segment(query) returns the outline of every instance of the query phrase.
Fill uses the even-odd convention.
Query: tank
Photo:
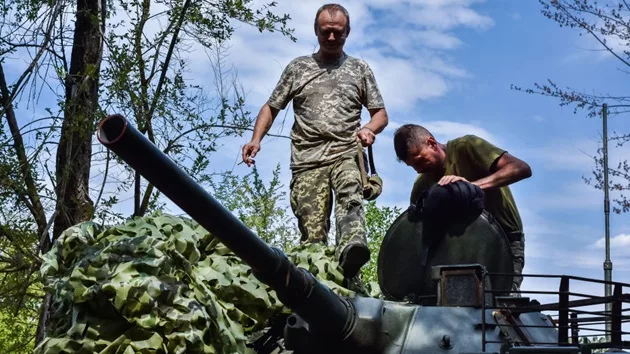
[[[623,293],[630,285],[613,282],[615,297],[605,299],[593,298],[579,302],[569,300],[569,282],[578,277],[559,276],[560,288],[551,294],[558,297],[557,303],[544,305],[519,294],[511,294],[512,260],[508,240],[489,214],[484,211],[469,222],[450,224],[441,242],[426,243],[430,233],[422,222],[414,221],[407,210],[391,226],[385,237],[378,256],[379,282],[384,298],[338,296],[307,271],[290,262],[281,250],[266,244],[121,116],[116,113],[103,119],[98,126],[97,139],[135,170],[251,267],[255,277],[273,289],[282,303],[292,311],[278,335],[283,343],[283,350],[298,353],[589,353],[595,348],[630,348],[630,343],[622,340],[622,306],[630,300],[630,295]],[[610,340],[605,343],[582,344],[575,331],[578,321],[571,310],[577,307],[602,303],[612,302]],[[557,319],[543,313],[549,310],[558,311]],[[266,346],[265,352],[280,349]]]

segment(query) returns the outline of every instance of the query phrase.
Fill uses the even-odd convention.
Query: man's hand
[[[242,162],[246,163],[249,168],[256,162],[253,159],[260,150],[260,143],[272,124],[279,111],[279,109],[272,107],[265,103],[261,108],[256,120],[254,127],[254,130],[251,141],[243,146],[242,151]]]
[[[465,178],[459,176],[451,175],[445,175],[447,176],[443,176],[438,182],[438,184],[442,186],[459,181],[463,181],[468,182]]]
[[[357,135],[358,141],[359,139],[364,147],[370,146],[374,143],[375,139],[375,135],[370,129],[366,128],[363,128],[358,131]]]
[[[242,158],[243,162],[247,164],[248,167],[252,167],[250,166],[256,163],[253,159],[260,150],[260,142],[253,140],[243,146],[242,151]]]

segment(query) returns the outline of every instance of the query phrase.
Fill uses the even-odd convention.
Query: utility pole
[[[604,181],[604,202],[605,224],[605,260],[603,264],[604,274],[604,279],[607,283],[605,285],[605,296],[609,298],[612,294],[612,291],[610,282],[612,281],[612,272],[613,266],[610,257],[610,236],[609,213],[609,192],[608,169],[608,148],[607,125],[607,104],[603,104],[602,119],[603,117],[603,167],[604,171],[603,175]],[[610,317],[606,318],[606,340],[610,342],[611,326]],[[606,302],[605,307],[607,316],[611,316],[612,312],[612,302]]]

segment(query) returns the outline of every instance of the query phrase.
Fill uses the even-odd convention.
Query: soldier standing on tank
[[[316,242],[327,243],[334,193],[336,229],[336,255],[347,279],[353,278],[370,257],[366,239],[361,176],[358,164],[358,140],[364,147],[373,144],[376,135],[386,127],[388,119],[383,100],[372,71],[365,61],[348,55],[343,50],[345,42],[350,32],[350,17],[346,9],[338,4],[325,4],[316,12],[314,28],[320,47],[316,53],[295,58],[285,68],[270,98],[262,107],[257,117],[252,138],[242,149],[242,159],[249,167],[254,163],[253,159],[260,150],[260,143],[280,110],[284,109],[292,99],[295,119],[291,132],[291,160],[290,205],[298,221],[302,242]],[[367,124],[360,128],[360,117],[363,106],[369,111],[371,118]]]
[[[486,209],[498,222],[509,239],[514,259],[514,273],[521,275],[524,265],[524,236],[522,222],[514,199],[508,185],[532,176],[531,167],[525,162],[513,156],[483,139],[473,135],[466,135],[449,141],[445,144],[438,143],[428,130],[419,125],[407,124],[397,129],[394,135],[394,147],[398,159],[414,169],[419,174],[412,189],[410,201],[415,204],[422,193],[436,183],[443,185],[462,180],[477,185],[486,193]],[[519,291],[523,276],[514,276],[512,291]]]

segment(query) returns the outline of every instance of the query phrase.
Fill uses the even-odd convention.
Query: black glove
[[[450,201],[448,203],[446,211],[451,212],[453,217],[457,220],[470,220],[479,216],[485,207],[485,194],[480,187],[471,183],[463,181],[457,181],[457,182],[449,184],[443,187],[449,192]]]
[[[485,207],[485,194],[481,188],[471,183],[463,181],[458,181],[444,186],[436,184],[423,193],[408,209],[409,218],[411,222],[422,220],[434,224],[441,225],[462,220],[469,220],[478,217]]]

